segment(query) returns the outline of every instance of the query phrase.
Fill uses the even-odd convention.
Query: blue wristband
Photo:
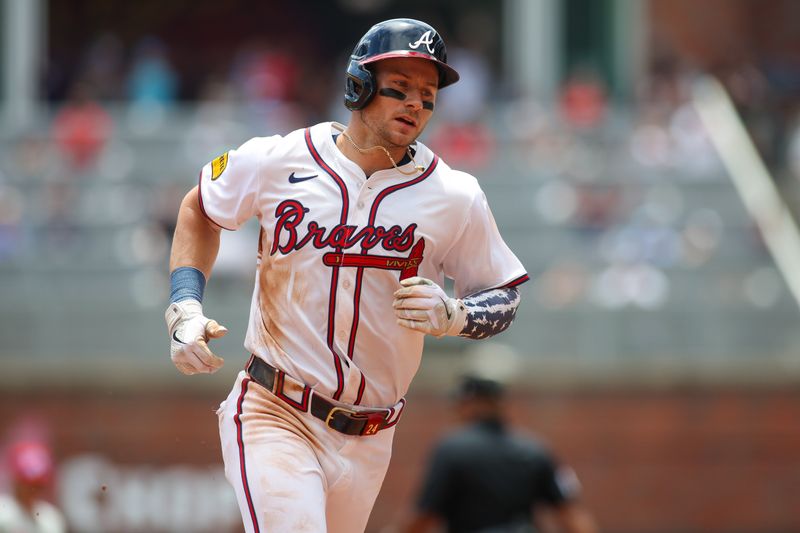
[[[170,303],[174,303],[188,299],[193,299],[202,302],[206,281],[204,274],[196,268],[190,267],[179,267],[172,271],[170,279],[171,285]]]

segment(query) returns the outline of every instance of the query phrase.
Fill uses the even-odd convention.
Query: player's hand
[[[188,299],[175,303],[171,303],[165,312],[165,316],[170,337],[170,350],[171,358],[177,369],[181,372],[188,375],[199,373],[213,373],[223,366],[224,360],[213,353],[209,348],[207,343],[209,339],[222,337],[228,332],[227,328],[204,316],[201,303],[195,300]]]
[[[398,324],[404,327],[439,337],[447,335],[458,335],[466,325],[467,313],[466,308],[460,300],[448,297],[442,288],[432,281],[421,277],[412,277],[400,281],[402,288],[395,291],[393,305]]]

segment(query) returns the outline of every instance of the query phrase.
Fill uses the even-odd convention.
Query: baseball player
[[[210,350],[208,342],[228,331],[203,313],[203,292],[218,250],[220,229],[235,230],[253,216],[260,221],[258,265],[245,346],[252,355],[218,412],[226,475],[235,489],[247,532],[322,531],[349,533],[364,530],[389,463],[393,434],[406,402],[403,397],[419,365],[425,336],[458,335],[479,340],[501,332],[512,323],[520,298],[517,286],[528,279],[524,268],[502,240],[476,178],[452,169],[417,139],[432,116],[439,91],[460,78],[447,63],[445,44],[436,30],[424,22],[396,18],[373,26],[356,45],[346,71],[345,106],[353,112],[347,126],[325,122],[281,136],[252,139],[203,167],[198,185],[185,196],[180,209],[171,255],[171,302],[166,312],[173,364],[184,374],[215,372],[224,361]],[[445,275],[454,280],[455,298],[442,289]]]

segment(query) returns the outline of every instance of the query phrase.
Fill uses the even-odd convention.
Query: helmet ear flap
[[[375,91],[375,87],[373,75],[367,68],[355,61],[351,59],[347,69],[345,85],[345,105],[349,110],[353,111],[361,109],[367,105],[374,95]]]

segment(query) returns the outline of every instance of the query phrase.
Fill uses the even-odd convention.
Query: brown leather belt
[[[393,409],[367,410],[355,410],[335,404],[305,385],[303,391],[303,400],[299,401],[288,398],[283,392],[284,381],[287,377],[284,372],[272,366],[256,356],[252,356],[246,367],[246,371],[251,379],[297,409],[310,412],[313,416],[325,422],[328,427],[347,435],[374,435],[379,431],[395,424],[396,419],[390,423],[389,419],[394,412]]]

